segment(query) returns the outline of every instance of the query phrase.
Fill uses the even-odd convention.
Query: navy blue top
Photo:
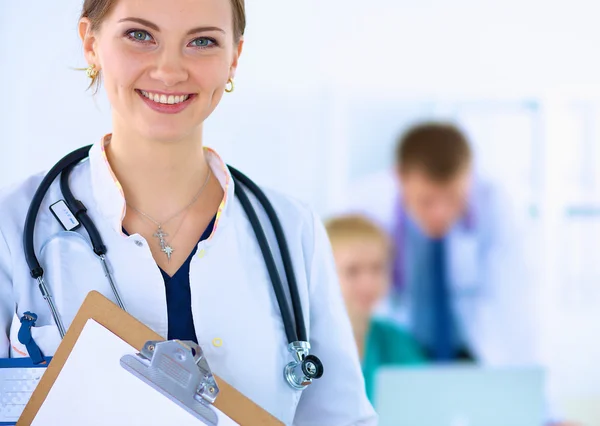
[[[190,340],[198,343],[194,326],[191,305],[191,295],[189,274],[191,261],[197,250],[196,245],[183,264],[172,277],[160,268],[165,284],[168,319],[168,340],[176,339],[183,340]],[[210,236],[216,220],[216,215],[215,215],[201,236],[200,241],[206,240]]]

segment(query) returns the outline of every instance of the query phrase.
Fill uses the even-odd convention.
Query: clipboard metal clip
[[[218,386],[202,350],[199,345],[190,341],[171,340],[169,341],[147,341],[140,353],[124,355],[120,360],[121,366],[201,420],[210,425],[218,425],[218,416],[211,406],[215,401],[219,391]]]

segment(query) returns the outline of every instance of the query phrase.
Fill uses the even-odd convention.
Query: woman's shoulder
[[[397,342],[406,342],[413,344],[415,341],[409,332],[391,320],[381,317],[374,317],[371,321],[370,329],[372,333],[377,335],[384,339]]]
[[[12,218],[24,222],[29,206],[37,190],[45,175],[44,171],[30,175],[30,176],[0,188],[0,216],[3,220],[0,226],[10,223]]]
[[[395,334],[404,336],[408,336],[408,334],[402,327],[391,320],[387,318],[379,316],[374,316],[371,320],[370,326],[371,330],[378,333],[387,335],[391,334]]]
[[[307,202],[297,197],[271,187],[261,185],[260,188],[275,211],[276,215],[284,230],[286,237],[289,233],[290,238],[300,232],[305,235],[313,233],[315,225],[317,226],[320,221],[319,217],[314,208]],[[268,220],[265,210],[256,199],[255,207],[260,217],[265,220]]]
[[[314,265],[332,266],[328,263],[330,246],[323,222],[316,210],[309,203],[298,198],[264,186],[262,189],[272,205],[281,224],[286,241],[292,254],[303,261],[306,271],[309,276],[319,268]],[[263,223],[267,223],[267,218],[264,211],[258,214],[263,218]]]
[[[45,172],[40,172],[30,175],[13,183],[0,187],[0,208],[7,207],[6,203],[11,202],[17,202],[23,200],[28,200],[32,199],[35,192],[46,174]]]
[[[11,184],[0,187],[0,216],[3,220],[9,217],[14,217],[20,222],[24,223],[29,207],[35,195],[46,176],[49,170],[42,170],[31,174]],[[45,211],[54,203],[62,198],[59,181],[58,177],[57,179],[50,183],[40,206],[40,211]],[[81,191],[79,186],[87,184],[81,179],[81,175],[88,169],[87,162],[74,168],[71,178],[71,183],[77,189]]]
[[[31,174],[15,182],[0,188],[0,228],[0,232],[10,244],[18,244],[21,240],[26,218],[31,204],[39,188],[48,172],[47,170],[42,170]],[[38,223],[44,223],[40,226],[46,226],[49,221],[55,221],[50,213],[50,206],[63,198],[60,189],[59,179],[56,179],[48,185],[49,187],[40,203],[37,220]],[[79,193],[83,192],[79,187],[82,182],[80,178],[82,171],[88,167],[79,166],[74,169],[72,176],[72,183]]]
[[[316,215],[314,208],[307,202],[302,200],[299,198],[268,187],[261,188],[280,217],[285,217],[298,223],[312,223]]]
[[[413,336],[399,325],[385,318],[374,318],[371,322],[371,336],[384,347],[388,357],[398,362],[409,363],[417,363],[424,362],[426,358],[422,349]]]

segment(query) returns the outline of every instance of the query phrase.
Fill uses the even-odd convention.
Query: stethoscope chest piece
[[[322,362],[314,355],[309,355],[310,345],[308,342],[293,342],[288,345],[288,350],[294,354],[295,360],[287,364],[284,370],[284,375],[286,380],[291,387],[298,390],[302,390],[312,383],[313,380],[322,377],[324,370]]]

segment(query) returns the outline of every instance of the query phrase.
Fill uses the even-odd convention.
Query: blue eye
[[[215,41],[209,38],[200,38],[193,40],[191,43],[192,46],[202,48],[206,48],[216,44]]]
[[[127,34],[130,38],[136,41],[143,42],[152,40],[152,38],[148,32],[141,30],[132,30],[134,31],[129,31]]]

